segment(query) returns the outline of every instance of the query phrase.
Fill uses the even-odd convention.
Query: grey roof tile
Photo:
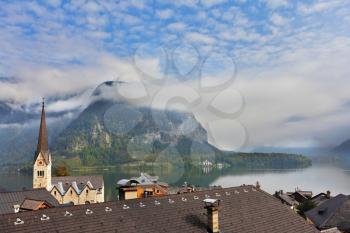
[[[306,223],[302,218],[280,203],[280,201],[263,191],[253,191],[253,186],[247,186],[215,190],[210,190],[160,197],[151,197],[144,199],[140,199],[84,205],[61,208],[55,208],[0,216],[0,227],[4,233],[11,232],[54,232],[58,233],[71,232],[182,232],[208,232],[206,211],[203,207],[203,202],[207,194],[215,199],[216,193],[220,194],[221,204],[219,210],[220,231],[225,232],[247,233],[251,232],[288,233],[308,233],[319,232],[314,227]],[[51,220],[45,221],[39,220],[43,213],[49,216]],[[24,224],[14,226],[17,217],[23,220]],[[70,212],[73,216],[63,216],[66,211]],[[93,214],[86,214],[87,209],[93,210]],[[106,207],[110,207],[113,211],[105,211]],[[140,202],[147,206],[140,208]],[[234,194],[234,191],[239,191],[239,194]],[[128,210],[122,207],[128,205]],[[175,202],[169,202],[169,198]],[[156,200],[161,204],[155,204]],[[196,200],[194,196],[200,197]],[[231,195],[226,195],[227,191]]]

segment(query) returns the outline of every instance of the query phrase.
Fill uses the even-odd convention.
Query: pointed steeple
[[[45,108],[45,106],[44,99],[43,97],[42,105],[41,120],[39,132],[38,142],[34,160],[36,160],[37,156],[41,153],[43,154],[46,164],[47,163],[49,162],[49,158],[48,139],[47,129],[46,125]]]

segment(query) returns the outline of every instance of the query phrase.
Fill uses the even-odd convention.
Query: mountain
[[[207,143],[207,131],[202,127],[191,113],[176,111],[155,110],[148,107],[133,105],[123,101],[101,98],[108,89],[116,85],[123,85],[123,83],[115,82],[107,82],[98,87],[93,94],[93,99],[95,99],[77,118],[72,121],[66,129],[62,131],[53,144],[53,150],[56,154],[65,158],[73,158],[84,165],[94,165],[113,164],[121,162],[140,161],[150,161],[158,159],[162,153],[172,156],[166,159],[171,159],[175,164],[179,159],[188,160],[190,155],[202,153],[206,151],[214,153],[216,149]]]
[[[224,164],[239,168],[289,168],[310,166],[311,161],[302,155],[267,153],[255,153],[223,152],[207,142],[207,133],[192,113],[173,110],[162,110],[123,101],[115,94],[116,88],[127,83],[109,81],[99,85],[86,100],[86,107],[68,112],[47,112],[47,119],[50,147],[55,163],[63,162],[72,167],[86,166],[113,165],[124,163],[141,161],[153,164],[170,164],[174,166],[198,165],[205,160],[220,162]],[[38,104],[33,106],[16,106],[14,109],[10,103],[0,103],[0,163],[30,163],[33,157],[37,139],[40,116]],[[52,104],[63,99],[58,97],[51,102]]]
[[[339,154],[350,154],[350,139],[347,140],[343,142],[338,146],[333,149],[333,151]]]

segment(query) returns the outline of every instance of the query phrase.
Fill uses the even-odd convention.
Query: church
[[[102,176],[75,176],[53,177],[52,174],[52,157],[49,150],[45,111],[44,99],[42,103],[41,121],[40,125],[37,149],[35,153],[33,168],[33,188],[46,188],[57,200],[61,204],[68,204],[68,203],[76,205],[82,204],[99,203],[104,202],[104,181]]]

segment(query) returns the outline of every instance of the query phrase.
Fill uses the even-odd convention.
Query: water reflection
[[[139,176],[141,172],[146,172],[150,174],[159,176],[161,181],[165,181],[172,185],[176,185],[180,186],[185,182],[198,186],[219,185],[225,187],[236,186],[244,184],[254,184],[259,181],[263,189],[268,192],[272,193],[277,190],[293,191],[296,187],[307,190],[311,190],[315,193],[331,190],[333,195],[340,193],[350,194],[350,169],[346,169],[335,166],[329,165],[314,165],[311,167],[303,169],[285,169],[271,170],[267,169],[257,170],[225,169],[219,169],[211,167],[193,168],[178,169],[177,167],[163,166],[129,166],[117,167],[112,169],[88,170],[73,171],[71,175],[86,175],[99,174],[104,176],[106,200],[116,200],[116,184],[118,180],[135,176]],[[25,187],[30,188],[32,184],[32,176],[2,174],[0,180],[0,186],[4,187],[9,190],[19,190]]]

